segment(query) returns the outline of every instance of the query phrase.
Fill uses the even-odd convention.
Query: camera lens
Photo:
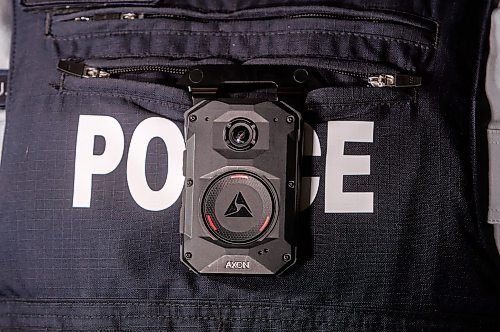
[[[224,134],[225,140],[227,145],[234,150],[241,151],[250,149],[251,147],[255,145],[257,138],[257,129],[255,124],[249,120],[244,118],[240,118],[232,121],[226,126],[225,135]]]
[[[250,140],[251,136],[250,130],[246,126],[240,125],[237,127],[232,128],[231,132],[230,133],[230,139],[233,144],[237,146],[245,146],[248,142]]]

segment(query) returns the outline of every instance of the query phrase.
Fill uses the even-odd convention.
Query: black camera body
[[[181,235],[181,260],[193,271],[203,274],[268,274],[272,275],[281,273],[296,262],[296,243],[294,230],[299,206],[300,180],[299,168],[302,152],[302,118],[300,113],[286,103],[277,99],[221,98],[218,89],[222,83],[236,82],[226,79],[214,65],[208,68],[196,69],[185,75],[186,82],[195,100],[195,105],[185,113],[185,136],[186,146],[184,166],[186,184],[183,194],[180,229]],[[251,85],[259,81],[259,72],[266,76],[269,70],[245,70],[246,75],[254,76],[246,80],[237,81],[238,85],[249,81]],[[230,75],[244,76],[235,68],[229,71]],[[206,80],[207,72],[216,76],[216,80]],[[205,77],[205,85],[201,84],[201,77]],[[293,82],[293,70],[290,78]]]
[[[185,163],[186,186],[184,191],[181,224],[182,241],[181,252],[183,262],[198,273],[217,274],[276,274],[293,264],[296,258],[296,248],[294,242],[294,228],[299,196],[299,161],[301,153],[301,117],[299,113],[284,103],[273,101],[260,101],[255,104],[236,99],[232,100],[205,100],[186,112],[185,119],[186,154]]]

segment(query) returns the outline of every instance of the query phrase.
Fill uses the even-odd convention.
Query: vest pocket
[[[34,99],[47,106],[39,113],[33,112],[32,119],[37,135],[35,139],[26,143],[30,151],[22,166],[33,170],[43,167],[45,176],[32,176],[33,204],[19,206],[38,226],[36,232],[19,227],[18,236],[36,236],[40,241],[27,244],[30,251],[18,251],[15,259],[23,263],[23,280],[33,280],[7,287],[21,297],[62,297],[67,298],[96,297],[120,298],[149,296],[136,291],[152,283],[169,284],[169,273],[178,274],[183,268],[177,257],[180,196],[184,183],[182,167],[184,146],[182,130],[184,112],[193,104],[185,91],[158,84],[116,79],[96,80],[65,76],[55,88],[55,94]],[[56,248],[66,248],[57,252],[47,247],[52,245]],[[50,201],[50,216],[44,207]],[[27,255],[32,249],[37,255]],[[60,220],[61,224],[57,227],[55,220]],[[71,287],[64,288],[70,280]]]
[[[232,13],[203,13],[179,8],[124,7],[84,10],[68,14],[54,14],[50,22],[50,35],[55,43],[59,58],[77,57],[82,59],[95,58],[109,59],[147,57],[186,58],[193,59],[220,58],[240,62],[266,57],[274,60],[291,56],[297,58],[319,58],[331,60],[360,61],[376,63],[390,63],[394,69],[401,71],[418,71],[428,63],[438,42],[438,27],[436,22],[411,15],[399,14],[373,10],[354,10],[329,6],[283,6],[279,7],[248,9]]]

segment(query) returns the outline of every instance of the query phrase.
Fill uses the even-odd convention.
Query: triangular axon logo
[[[239,193],[236,195],[227,209],[224,215],[226,217],[253,217],[253,216],[250,209],[243,196],[241,192],[237,192]]]

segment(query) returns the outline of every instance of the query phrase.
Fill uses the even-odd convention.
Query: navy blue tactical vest
[[[494,1],[306,0],[205,1],[201,0],[15,0],[15,34],[13,38],[6,130],[0,175],[0,329],[95,330],[229,331],[494,330],[500,328],[500,262],[485,215],[487,165],[484,123],[489,119],[483,91],[488,27]],[[125,73],[113,78],[91,74],[83,78],[62,73],[56,68],[60,59],[80,60],[92,68],[126,68],[132,66],[194,66],[204,64],[304,65],[333,72],[324,85],[307,93],[302,111],[308,137],[302,164],[302,210],[298,223],[298,263],[282,276],[205,276],[192,273],[179,260],[179,217],[183,184],[183,115],[193,104],[188,91],[171,85],[162,75]],[[422,86],[371,86],[360,84],[376,73],[384,83],[385,75],[396,73],[422,77]]]

